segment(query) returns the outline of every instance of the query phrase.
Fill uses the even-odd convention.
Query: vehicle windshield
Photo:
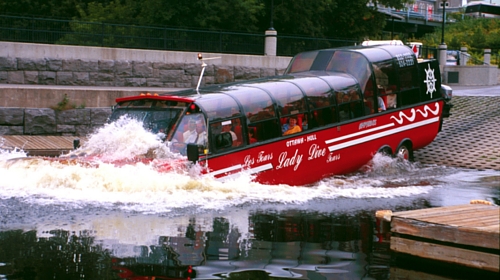
[[[138,100],[134,100],[122,102],[116,105],[108,121],[113,122],[126,115],[130,118],[137,120],[143,123],[145,129],[154,133],[164,133],[167,137],[166,141],[173,133],[173,127],[187,107],[188,103],[184,102],[149,99],[140,99]]]
[[[160,110],[151,109],[143,110],[145,109],[127,108],[121,108],[115,110],[110,117],[110,121],[112,122],[117,120],[121,117],[126,115],[130,118],[137,120],[143,123],[145,129],[149,130],[153,133],[164,133],[165,135],[169,135],[169,132],[172,130],[173,126],[178,119],[182,112],[182,109],[178,108],[164,108]]]

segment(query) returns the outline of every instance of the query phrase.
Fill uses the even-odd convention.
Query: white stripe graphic
[[[220,170],[210,172],[210,174],[216,176],[225,173],[237,170],[241,170],[242,166],[243,165],[239,164],[237,165],[232,166],[222,169],[218,169]]]
[[[370,133],[375,131],[384,129],[396,125],[393,123],[392,123],[378,127],[366,130],[351,134],[336,138],[328,140],[325,141],[326,144],[331,144],[331,143],[339,141],[350,138],[365,134]]]
[[[398,133],[404,131],[429,124],[439,121],[439,117],[435,117],[430,119],[415,123],[389,130],[381,132],[354,140],[349,141],[341,144],[335,145],[329,147],[329,151],[331,152],[355,145],[373,140],[379,138]]]
[[[252,175],[266,170],[273,169],[273,165],[270,163],[263,165],[253,168],[246,170]],[[217,178],[217,180],[226,180],[240,175],[237,173],[233,173],[223,177]],[[221,173],[217,171],[218,172],[217,175]],[[211,174],[213,174],[212,172]]]
[[[233,171],[240,170],[242,169],[242,165],[240,164],[233,166],[222,169],[215,171],[210,172],[211,175],[215,176]],[[248,169],[246,170],[251,174],[255,174],[263,171],[268,170],[273,168],[273,165],[270,163]]]

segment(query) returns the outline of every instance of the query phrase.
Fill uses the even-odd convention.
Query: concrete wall
[[[464,86],[479,86],[494,85],[498,84],[499,71],[497,65],[490,65],[454,66],[449,65],[444,67],[443,82],[451,86],[455,85]],[[449,81],[457,80],[458,78],[458,82],[454,83]]]
[[[184,52],[160,51],[53,45],[0,42],[0,107],[52,107],[66,96],[78,106],[93,107],[104,107],[113,105],[117,97],[133,95],[146,91],[164,92],[176,88],[196,88],[201,70],[201,62],[197,58],[198,53]],[[239,55],[203,53],[204,58],[218,58],[203,61],[207,64],[202,85],[223,83],[282,74],[290,61],[291,57]]]

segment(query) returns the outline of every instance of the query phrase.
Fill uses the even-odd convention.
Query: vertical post
[[[460,52],[460,65],[467,65],[468,61],[469,57],[468,59],[467,49],[468,51],[467,47],[461,47]]]
[[[439,45],[439,60],[441,75],[442,81],[446,83],[447,81],[444,69],[445,64],[446,66],[447,54],[447,45],[443,43]]]
[[[265,35],[265,51],[264,55],[269,56],[276,56],[277,50],[277,31],[275,30],[266,30]]]
[[[447,0],[442,0],[442,6],[443,10],[442,19],[442,38],[441,43],[442,45],[445,44],[444,37],[445,24],[446,18],[445,10],[446,6]]]
[[[484,64],[489,65],[490,65],[491,59],[491,49],[485,49],[484,52]]]

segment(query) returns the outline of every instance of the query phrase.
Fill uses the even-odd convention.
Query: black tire
[[[394,157],[410,161],[413,161],[413,152],[411,146],[407,143],[402,143],[397,149],[395,155],[394,153]]]

